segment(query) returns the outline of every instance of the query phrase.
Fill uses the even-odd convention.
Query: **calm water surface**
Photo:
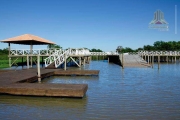
[[[151,68],[126,68],[122,70],[120,66],[113,64],[108,64],[107,61],[93,61],[88,65],[81,69],[100,70],[99,76],[71,76],[67,77],[61,76],[55,76],[44,79],[42,84],[51,83],[73,83],[77,84],[82,83],[88,84],[88,90],[85,97],[82,99],[58,98],[44,97],[26,97],[18,96],[0,95],[0,119],[43,119],[58,119],[67,120],[65,119],[82,120],[86,119],[89,120],[102,120],[109,119],[113,120],[122,119],[160,119],[165,120],[176,119],[180,119],[180,63],[170,64],[161,64],[159,71],[156,64],[153,69]]]

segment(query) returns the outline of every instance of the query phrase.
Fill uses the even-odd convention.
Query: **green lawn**
[[[9,67],[9,60],[8,55],[0,54],[0,69],[7,68]],[[18,59],[14,57],[12,58],[11,59],[11,63],[14,62],[15,59],[16,61],[15,63],[21,63],[22,62],[22,58],[20,57]],[[24,59],[23,62],[26,62],[26,57],[23,58]],[[42,62],[42,58],[40,56],[40,62]],[[32,58],[34,59],[37,57]],[[45,58],[45,57],[44,56],[44,58]],[[16,59],[17,59],[18,60],[16,60]]]
[[[3,54],[0,54],[0,69],[9,67],[8,56]]]

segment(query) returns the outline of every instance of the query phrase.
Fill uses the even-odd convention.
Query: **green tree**
[[[1,55],[4,54],[8,54],[9,51],[8,48],[3,48],[5,49],[0,49],[0,53]]]
[[[56,48],[62,49],[63,48],[59,45],[55,44],[50,44],[46,47],[49,49]]]
[[[104,52],[102,50],[93,48],[93,49],[90,50],[90,52]]]
[[[124,47],[126,48],[122,48],[121,52],[124,53],[130,52],[134,52],[136,51],[128,47]]]
[[[150,51],[154,50],[154,47],[150,45],[144,45],[144,50]]]

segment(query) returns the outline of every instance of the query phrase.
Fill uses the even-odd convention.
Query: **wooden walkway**
[[[83,97],[85,94],[88,88],[88,85],[86,84],[61,84],[41,83],[28,83],[28,81],[30,82],[35,80],[36,81],[38,80],[37,75],[37,70],[35,69],[29,69],[25,70],[21,70],[13,71],[14,70],[6,71],[0,71],[0,93],[3,94],[21,95],[40,96],[47,96],[66,97]],[[68,75],[98,75],[99,73],[99,71],[87,71],[89,70],[84,71],[84,72],[80,70],[76,71],[68,71],[66,72],[62,70],[56,69],[41,69],[41,76],[43,77],[47,77],[53,75],[63,75],[65,72],[67,76]],[[62,72],[63,74],[60,73]]]
[[[123,55],[123,67],[151,67],[151,65],[149,64],[143,59],[138,55],[127,55],[129,54],[125,55],[127,54]],[[120,57],[121,63],[122,61],[122,57]]]

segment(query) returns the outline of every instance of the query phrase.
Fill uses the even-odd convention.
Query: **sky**
[[[180,41],[180,0],[0,0],[0,40],[2,40],[13,37],[25,34],[32,34],[49,40],[56,43],[64,48],[81,48],[83,47],[91,49],[93,48],[98,49],[105,51],[114,51],[119,46],[125,47],[129,47],[133,49],[136,49],[145,45],[152,45],[156,41]],[[159,9],[164,13],[165,20],[169,23],[169,31],[159,31],[155,29],[148,29],[149,24],[154,16],[154,12]],[[11,45],[12,49],[29,49],[29,46],[25,45]],[[177,5],[177,22],[176,26],[177,30],[177,34],[175,34],[175,5]],[[0,49],[7,48],[9,44],[5,43],[0,43]],[[45,48],[48,46],[42,45],[44,46],[35,46],[32,48],[37,49]]]

